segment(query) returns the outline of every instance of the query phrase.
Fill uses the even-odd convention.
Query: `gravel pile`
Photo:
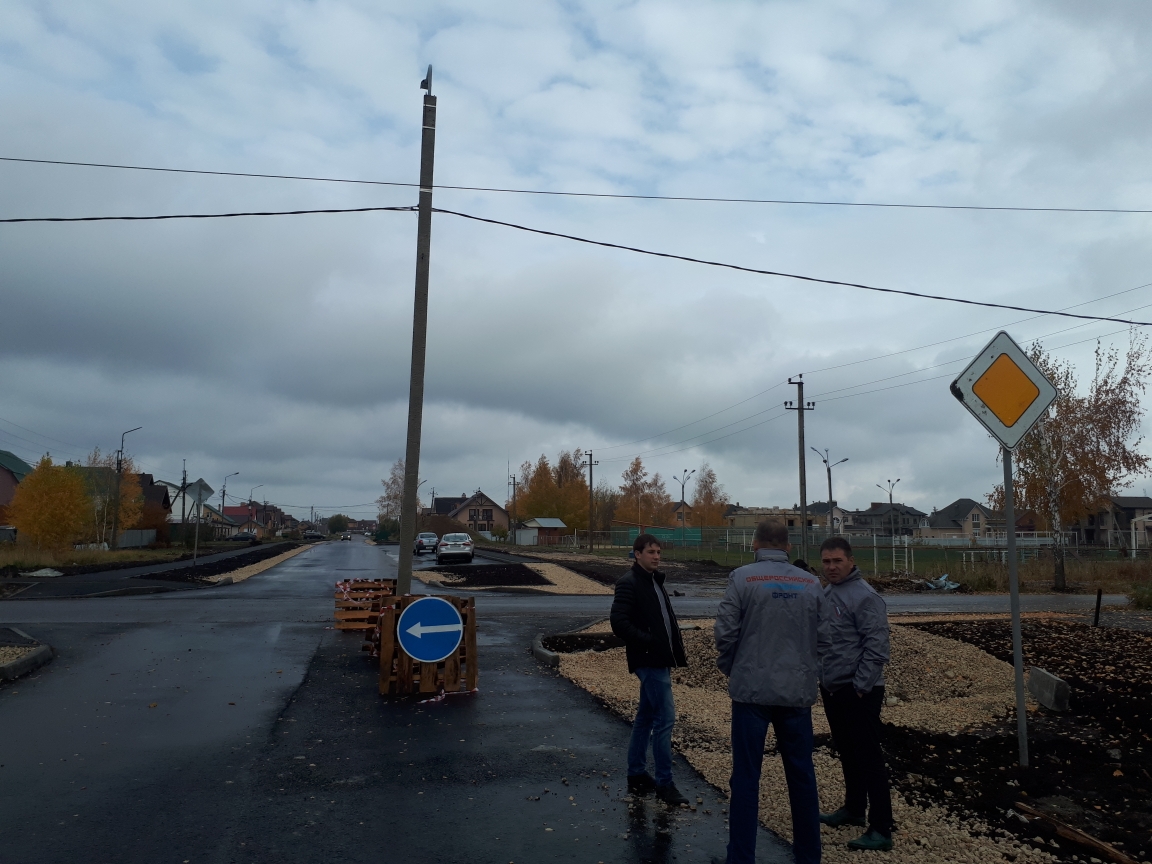
[[[935,731],[971,726],[999,717],[1012,700],[1012,667],[971,646],[894,626],[890,679],[892,688],[902,694],[899,703],[885,708],[885,721]],[[730,705],[724,676],[715,669],[716,654],[710,627],[683,633],[690,666],[674,672],[673,689],[678,712],[673,744],[710,784],[727,792],[730,772]],[[1053,856],[965,814],[934,805],[920,806],[893,792],[897,847],[885,860],[947,864],[1016,861],[1054,861]],[[612,710],[629,720],[635,715],[638,693],[635,678],[628,674],[622,647],[605,651],[560,655],[560,672],[604,702]],[[761,822],[780,836],[791,839],[791,820],[783,772],[770,731],[761,786]],[[840,765],[827,746],[818,746],[814,755],[822,809],[834,810],[842,803],[843,789]],[[853,828],[831,829],[824,826],[824,860],[832,862],[860,861],[861,853],[851,854],[843,844],[860,832]],[[819,704],[812,710],[815,735],[827,735],[828,726]]]
[[[217,574],[207,577],[204,581],[212,583],[217,583],[227,576],[232,578],[233,583],[237,583],[260,573],[312,548],[316,544],[310,544],[297,547],[278,555],[232,571]]]
[[[41,646],[35,645],[29,646],[0,646],[0,665],[14,661],[35,650]]]
[[[549,581],[552,585],[541,589],[553,593],[572,595],[604,595],[614,593],[613,588],[579,574],[557,564],[549,563],[530,563],[525,566],[539,574]]]

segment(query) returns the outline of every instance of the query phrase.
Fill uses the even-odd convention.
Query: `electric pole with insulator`
[[[413,550],[417,526],[417,509],[427,335],[430,252],[436,110],[436,97],[431,94],[432,68],[429,64],[426,77],[419,86],[424,89],[419,194],[416,271],[408,421],[397,584],[397,595],[411,594]]]
[[[804,384],[801,373],[796,380],[789,378],[788,383],[797,386],[797,398],[795,402],[785,401],[786,410],[796,410],[798,414],[799,488],[800,499],[801,557],[807,564],[808,558],[808,532],[807,519],[805,429],[804,416],[807,411],[814,410],[815,403],[804,399]]]
[[[580,467],[588,467],[588,481],[589,491],[588,514],[588,526],[589,552],[593,547],[593,527],[594,503],[593,480],[593,467],[599,464],[598,461],[594,461],[592,451],[586,451],[587,460]]]
[[[113,521],[110,548],[118,550],[119,517],[121,494],[121,478],[123,465],[124,445],[126,435],[138,430],[143,427],[137,427],[122,433],[121,445],[116,455],[115,484],[115,500],[113,514]]]

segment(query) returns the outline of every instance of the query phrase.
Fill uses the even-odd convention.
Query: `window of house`
[[[794,527],[794,520],[789,519],[787,522],[788,527]]]
[[[482,519],[486,521],[492,521],[493,517],[493,510],[489,509],[484,509],[482,513]]]
[[[971,516],[971,521],[974,526],[979,526],[981,519],[981,515],[978,513],[973,513]]]
[[[474,521],[478,518],[479,514],[479,509],[469,509],[469,520]]]

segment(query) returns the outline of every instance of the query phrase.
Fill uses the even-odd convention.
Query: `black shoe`
[[[727,856],[721,857],[713,856],[710,860],[710,864],[727,864]]]
[[[847,842],[847,848],[855,850],[888,851],[893,848],[893,842],[891,838],[880,833],[874,829],[870,829],[866,833],[855,839]]]
[[[834,828],[846,825],[860,826],[863,827],[866,823],[864,817],[852,815],[846,808],[842,807],[831,813],[821,813],[819,817],[820,822]]]
[[[676,806],[688,804],[689,800],[680,792],[674,784],[670,784],[663,786],[655,786],[656,797],[665,803],[671,806]]]
[[[656,784],[654,778],[646,772],[638,775],[629,775],[627,779],[627,789],[630,794],[640,795],[644,795],[656,789]]]

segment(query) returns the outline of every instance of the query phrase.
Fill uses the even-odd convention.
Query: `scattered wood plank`
[[[1022,802],[1016,802],[1015,807],[1025,814],[1041,820],[1051,825],[1060,836],[1089,848],[1119,864],[1140,864],[1136,860],[1107,843],[1092,836],[1081,830],[1071,826],[1059,819]]]

